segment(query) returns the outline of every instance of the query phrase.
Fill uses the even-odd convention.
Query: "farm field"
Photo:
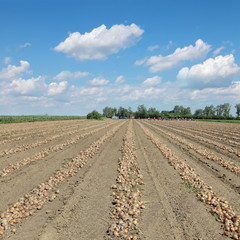
[[[240,124],[206,122],[139,120],[111,120],[97,121],[85,120],[69,120],[45,122],[17,123],[0,125],[0,239],[37,239],[41,240],[58,239],[97,239],[136,239],[170,239],[188,240],[197,239],[240,239]]]

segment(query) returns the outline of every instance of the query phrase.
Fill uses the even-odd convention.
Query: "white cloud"
[[[231,82],[231,78],[235,75],[240,74],[240,68],[235,62],[234,56],[231,54],[224,56],[218,56],[214,58],[210,58],[205,61],[201,64],[194,65],[190,68],[186,67],[180,70],[177,76],[178,79],[186,81],[189,86],[193,88],[199,88],[214,87],[227,86]]]
[[[143,87],[155,86],[160,84],[162,80],[163,79],[159,76],[153,76],[155,77],[147,78],[142,84]]]
[[[46,87],[46,85],[44,82],[45,78],[40,76],[36,78],[33,77],[29,79],[26,80],[21,78],[13,80],[9,85],[8,89],[7,87],[7,92],[24,95],[37,95],[43,92]]]
[[[98,102],[98,103],[106,101],[108,99],[105,97],[100,97],[95,100]]]
[[[114,25],[108,30],[104,24],[99,27],[94,29],[88,33],[81,34],[78,32],[71,33],[68,38],[67,38],[57,46],[53,50],[60,52],[64,52],[68,57],[72,57],[81,60],[97,59],[102,60],[106,59],[108,55],[119,52],[120,49],[125,49],[135,44],[140,38],[144,31],[135,24],[128,25],[126,26],[122,24],[118,25]]]
[[[7,68],[3,68],[1,72],[0,73],[0,80],[9,80],[20,77],[23,73],[31,73],[28,70],[30,66],[30,64],[26,61],[20,61],[20,66],[10,65],[9,64]]]
[[[219,99],[222,101],[226,99],[226,101],[230,101],[228,100],[235,101],[239,101],[240,97],[240,81],[236,81],[238,82],[232,82],[230,86],[218,88],[207,88],[199,90],[195,90],[190,93],[190,98],[193,100],[207,100]]]
[[[145,59],[136,60],[134,64],[135,66],[139,66],[145,63],[147,59],[147,57],[143,58]]]
[[[61,72],[52,79],[60,81],[65,81],[77,79],[90,75],[89,74],[88,72],[73,72],[67,71],[63,71]]]
[[[107,80],[101,77],[97,77],[99,78],[95,78],[89,81],[89,83],[90,85],[99,86],[107,85],[109,82],[109,80]]]
[[[80,90],[79,94],[82,95],[99,95],[99,94],[102,90],[102,88],[93,87],[91,88],[84,88],[80,89]]]
[[[146,66],[150,66],[149,70],[151,71],[149,72],[160,72],[162,71],[171,69],[180,65],[182,61],[198,59],[204,58],[211,49],[210,45],[204,42],[200,39],[199,39],[195,42],[195,46],[191,45],[188,46],[181,49],[182,48],[178,48],[173,52],[175,53],[165,56],[160,55],[156,56],[153,56],[147,59],[146,64]],[[144,63],[143,61],[142,64]]]
[[[125,101],[130,100],[134,101],[142,99],[148,100],[153,99],[161,98],[161,94],[167,90],[163,88],[162,89],[153,87],[148,88],[144,89],[137,87],[131,87],[128,92],[120,96],[120,99]]]
[[[221,46],[221,47],[217,49],[213,52],[213,56],[215,56],[219,54],[224,48],[224,46]]]
[[[48,94],[49,96],[56,95],[63,93],[67,88],[68,84],[67,81],[63,81],[59,83],[54,82],[50,83],[48,87]]]
[[[5,57],[3,62],[5,63],[3,64],[9,64],[11,62],[11,58],[9,57]]]
[[[166,90],[164,89],[162,89],[150,87],[150,88],[145,89],[143,93],[143,98],[159,98],[159,94],[163,92],[164,91]]]
[[[148,49],[150,51],[154,51],[154,50],[159,48],[159,45],[155,45],[153,46],[149,46]]]
[[[120,84],[125,82],[125,79],[123,75],[120,75],[120,77],[119,75],[115,81],[116,84]]]
[[[24,44],[19,46],[20,48],[24,48],[30,46],[31,46],[31,44],[27,42],[27,43]]]

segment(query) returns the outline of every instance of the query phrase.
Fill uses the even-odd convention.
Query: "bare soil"
[[[99,121],[76,120],[72,121],[64,121],[37,123],[8,124],[8,129],[0,127],[0,140],[13,139],[13,141],[2,145],[0,150],[17,147],[22,144],[30,144],[63,133],[67,134],[44,145],[0,158],[0,170],[11,164],[15,164],[20,160],[37,153],[46,147],[52,147],[80,134],[85,134],[86,136],[56,152],[51,153],[42,159],[30,163],[10,173],[5,177],[0,177],[0,239],[48,240],[55,239],[63,240],[68,239],[75,240],[79,239],[88,240],[125,239],[167,240],[176,239],[183,240],[202,239],[210,240],[215,239],[220,240],[229,239],[233,234],[226,235],[224,225],[212,212],[212,208],[197,198],[198,191],[184,181],[162,153],[142,129],[140,123],[174,154],[196,171],[204,182],[208,185],[231,205],[237,215],[240,216],[240,176],[188,148],[183,144],[164,134],[160,129],[166,130],[177,136],[185,139],[189,142],[213,152],[218,156],[234,162],[240,166],[239,157],[190,137],[177,131],[185,129],[186,133],[193,133],[202,137],[220,142],[217,138],[225,134],[237,138],[240,127],[232,124],[228,124],[196,122],[160,122],[144,120],[113,120]],[[121,237],[121,229],[116,237],[109,235],[108,230],[113,220],[113,187],[119,174],[119,159],[123,156],[122,147],[124,143],[124,137],[131,121],[133,122],[133,146],[136,151],[136,162],[143,176],[143,185],[139,185],[136,189],[140,192],[144,204],[138,216],[137,228],[141,231],[133,238]],[[53,201],[46,200],[39,210],[33,211],[32,216],[23,216],[20,222],[13,223],[12,220],[6,223],[10,218],[17,215],[16,211],[21,211],[14,204],[25,198],[32,190],[52,177],[60,169],[67,164],[72,162],[79,153],[86,151],[91,153],[91,145],[104,136],[108,136],[93,155],[87,155],[86,163],[73,174],[64,179],[57,187],[59,193]],[[129,201],[129,210],[134,209],[134,203]],[[92,134],[87,135],[91,130],[97,130]],[[69,132],[80,130],[69,136]],[[212,137],[206,135],[212,130]],[[202,129],[202,133],[197,134],[198,129]],[[26,208],[23,212],[24,215],[29,209]],[[229,142],[225,144],[230,146]]]

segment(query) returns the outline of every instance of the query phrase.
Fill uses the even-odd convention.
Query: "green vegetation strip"
[[[87,117],[81,116],[57,116],[39,115],[30,115],[26,116],[0,116],[0,124],[15,123],[28,122],[45,121],[49,121],[66,120],[84,119]]]

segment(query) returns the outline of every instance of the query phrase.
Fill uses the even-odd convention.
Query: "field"
[[[86,118],[87,117],[75,116],[57,116],[39,115],[25,115],[21,116],[0,116],[0,124],[13,123],[29,122],[44,121],[48,121],[65,120],[82,119]]]
[[[70,239],[98,240],[121,239],[171,240],[200,239],[240,239],[240,125],[228,123],[144,120],[117,120],[91,121],[85,120],[74,120],[5,124],[0,127],[0,239],[35,239],[46,240],[57,239],[61,240]]]

